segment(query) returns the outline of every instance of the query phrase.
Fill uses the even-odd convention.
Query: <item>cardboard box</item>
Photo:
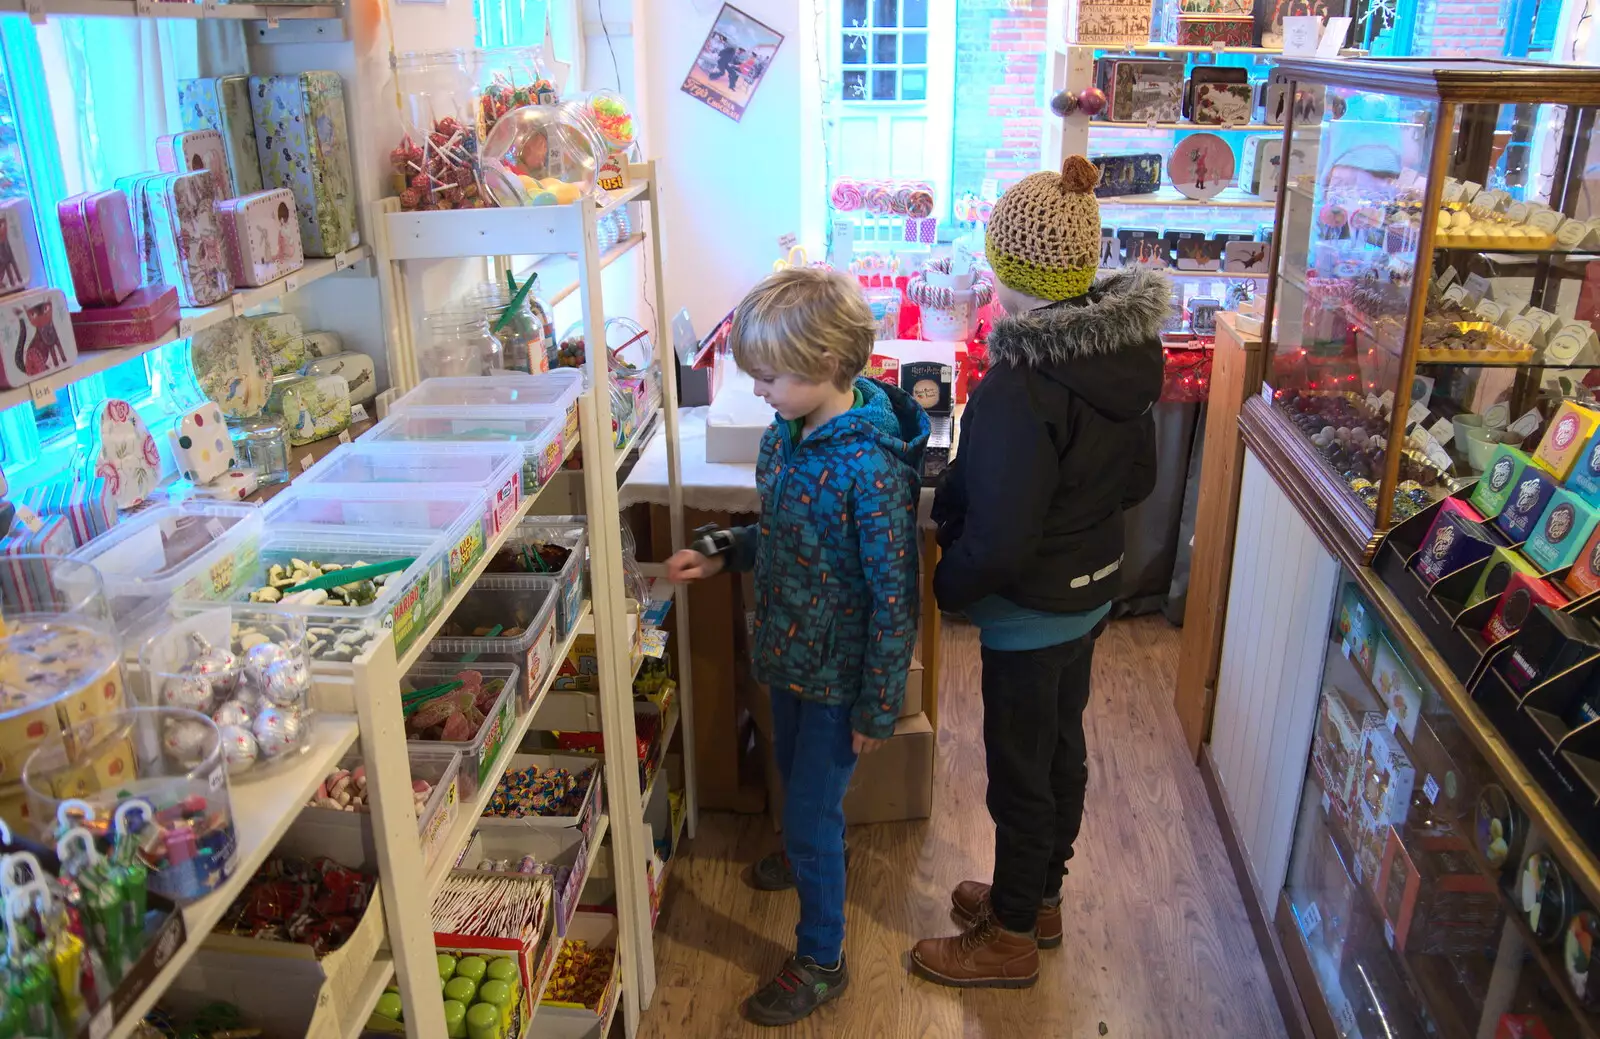
[[[893,736],[881,747],[859,760],[844,802],[847,826],[928,818],[932,810],[933,762],[936,738],[925,714],[898,721]],[[757,726],[757,741],[762,754],[768,787],[768,809],[776,829],[781,829],[784,801],[782,780],[778,774],[770,736]]]

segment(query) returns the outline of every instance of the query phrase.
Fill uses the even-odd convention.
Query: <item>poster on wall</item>
[[[686,93],[736,121],[740,121],[754,93],[763,78],[784,38],[781,34],[729,4],[724,4],[681,88]]]

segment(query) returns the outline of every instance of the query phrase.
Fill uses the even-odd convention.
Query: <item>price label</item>
[[[31,24],[38,25],[46,24],[46,12],[43,0],[25,0],[25,10]]]
[[[207,520],[206,527],[207,532],[214,538],[219,538],[225,534],[227,527],[217,518],[213,517]]]
[[[20,522],[32,532],[37,533],[43,529],[43,522],[35,512],[28,506],[18,504],[14,511],[15,519]]]
[[[155,12],[157,0],[135,0],[135,14],[139,16],[152,16]]]
[[[1429,427],[1429,432],[1440,445],[1447,445],[1454,436],[1454,426],[1449,420],[1441,418]]]
[[[1384,926],[1385,940],[1390,949],[1394,949],[1396,937],[1393,924],[1386,920]]]
[[[1392,735],[1395,732],[1399,723],[1398,717],[1393,710],[1390,710],[1385,719],[1385,724]]]
[[[351,443],[351,438],[348,429],[341,431],[338,435],[338,441],[342,444],[347,444]]]
[[[1440,790],[1439,784],[1433,775],[1428,774],[1423,785],[1423,792],[1430,804],[1436,803]]]
[[[284,292],[291,293],[297,291],[301,284],[299,274],[291,274],[284,279]]]
[[[1261,399],[1270,406],[1273,402],[1273,391],[1270,385],[1263,384],[1261,391]]]
[[[314,456],[309,453],[301,458],[300,467],[301,472],[305,472],[311,468],[315,461]]]
[[[242,317],[246,310],[246,302],[243,294],[236,293],[230,296],[231,309],[234,317]]]
[[[88,1034],[91,1039],[105,1039],[111,1032],[115,1022],[112,1003],[108,1000],[91,1019],[88,1025]]]
[[[359,404],[354,404],[351,409],[351,420],[352,424],[367,421],[369,417],[363,405]]]
[[[266,21],[266,28],[270,30],[275,30],[279,28],[279,19],[276,17],[269,17]]]
[[[202,13],[203,17],[214,17],[216,14],[220,5],[218,0],[204,0],[202,7]]]
[[[1235,129],[1236,125],[1235,121],[1229,120],[1222,124],[1220,129],[1224,132],[1230,131]]]
[[[1225,41],[1213,41],[1213,48],[1214,52],[1220,54],[1225,52],[1227,46]]]
[[[348,269],[351,264],[347,253],[340,252],[334,257],[335,271],[342,271]]]
[[[1349,659],[1351,655],[1352,649],[1351,643],[1347,638],[1341,642],[1341,651],[1345,659]]]
[[[176,328],[176,338],[182,339],[192,337],[195,332],[194,321],[189,318],[180,318]]]
[[[1326,815],[1331,809],[1331,797],[1324,791],[1320,801],[1322,811]]]
[[[1153,131],[1157,129],[1157,120],[1153,115],[1146,120],[1146,129]]]
[[[1299,916],[1300,927],[1303,935],[1309,938],[1320,924],[1320,912],[1316,903],[1312,901]]]
[[[214,792],[220,789],[224,783],[226,774],[224,769],[217,769],[208,777],[209,789]]]
[[[52,387],[45,380],[28,384],[30,398],[35,406],[41,408],[53,405],[56,401],[56,396]]]
[[[1358,884],[1364,883],[1364,868],[1358,856],[1354,866],[1354,870],[1355,878]]]
[[[1430,413],[1426,405],[1423,402],[1417,401],[1411,404],[1409,408],[1406,421],[1408,426],[1418,423],[1426,419]]]

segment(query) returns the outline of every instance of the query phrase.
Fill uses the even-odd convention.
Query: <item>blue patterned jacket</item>
[[[852,729],[871,738],[888,738],[900,710],[918,623],[918,558],[916,522],[921,456],[930,429],[926,415],[904,391],[858,377],[859,404],[797,442],[798,424],[776,419],[763,436],[756,472],[762,507],[759,523],[737,529],[729,569],[755,571],[754,673],[759,682],[826,704],[852,703]]]

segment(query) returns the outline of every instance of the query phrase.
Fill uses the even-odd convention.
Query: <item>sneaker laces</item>
[[[969,928],[960,936],[960,947],[965,952],[970,952],[988,943],[993,937],[997,926],[992,915],[984,914],[975,920]]]

